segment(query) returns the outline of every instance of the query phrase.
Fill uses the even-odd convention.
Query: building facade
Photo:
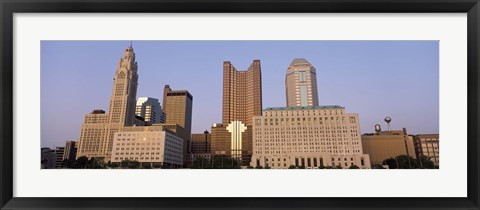
[[[76,159],[77,147],[76,141],[66,141],[66,143],[64,151],[63,160],[74,160]]]
[[[136,97],[138,82],[138,76],[137,72],[138,66],[135,60],[135,54],[131,45],[124,52],[124,56],[120,58],[114,78],[112,93],[110,99],[109,114],[102,110],[96,110],[86,115],[81,129],[80,138],[78,144],[78,157],[83,156],[90,157],[102,158],[106,160],[110,158],[112,150],[114,135],[115,132],[121,132],[125,126],[132,126],[136,120],[135,113]]]
[[[211,150],[212,156],[223,156],[225,157],[230,156],[231,142],[230,136],[231,138],[231,136],[223,125],[222,123],[214,123],[211,128]]]
[[[172,90],[169,85],[165,85],[164,89],[163,102],[163,108],[166,115],[166,124],[177,124],[183,127],[191,134],[192,116],[193,96],[186,90]]]
[[[285,81],[287,106],[289,107],[302,106],[319,106],[317,84],[316,70],[314,66],[309,63],[306,59],[302,58],[295,58],[291,63],[287,70]]]
[[[211,160],[211,154],[209,153],[204,153],[200,154],[190,153],[192,154],[188,154],[188,158],[192,161],[192,164],[196,159],[203,158],[201,159]]]
[[[211,152],[211,135],[207,130],[203,133],[199,134],[192,134],[191,143],[191,153],[194,154],[210,154]]]
[[[63,147],[56,147],[55,150],[55,158],[56,156],[55,168],[62,168],[62,163],[64,159],[63,156],[64,158],[64,154],[65,148]]]
[[[145,122],[149,124],[166,123],[166,115],[163,111],[159,102],[158,99],[153,98],[149,97],[139,97],[136,103],[136,106],[135,115],[143,118]]]
[[[41,169],[52,169],[56,167],[56,155],[55,150],[47,147],[43,147],[42,149],[41,147]]]
[[[212,128],[212,155],[217,156],[234,156],[240,158],[243,165],[248,165],[253,154],[252,141],[252,118],[255,116],[260,116],[262,111],[262,96],[261,67],[260,60],[254,60],[246,71],[238,71],[229,61],[225,61],[223,65],[223,89],[222,112],[222,123],[215,124]],[[238,129],[234,129],[238,125],[242,125],[246,128]]]
[[[168,168],[180,168],[183,164],[183,144],[184,140],[173,132],[163,126],[134,126],[132,127],[125,127],[122,132],[116,132],[115,135],[113,145],[113,150],[111,158],[111,163],[119,163],[125,160],[132,160],[137,161],[144,165],[149,163],[152,167],[155,165],[162,166]]]
[[[284,169],[293,165],[297,167],[314,168],[333,166],[340,166],[343,168],[348,168],[353,165],[363,168],[370,168],[370,163],[369,156],[363,152],[360,135],[359,118],[357,113],[346,113],[344,107],[336,106],[310,106],[308,107],[290,107],[268,108],[264,110],[262,116],[253,117],[253,149],[254,153],[250,165],[254,167],[258,166]]]
[[[381,131],[377,133],[371,134],[365,134],[361,136],[363,149],[365,153],[369,154],[371,163],[374,164],[385,165],[384,160],[391,158],[394,158],[400,155],[407,155],[415,159],[416,159],[413,137],[407,134],[405,127],[403,130],[399,130]]]
[[[433,162],[435,166],[439,167],[439,134],[420,134],[414,136],[415,147],[415,151],[417,155],[417,157],[423,156],[428,158]]]

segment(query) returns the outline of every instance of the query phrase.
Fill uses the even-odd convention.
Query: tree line
[[[141,169],[164,168],[162,169],[170,168],[170,166],[159,163],[141,163],[135,160],[124,160],[119,163],[105,163],[104,158],[95,158],[93,157],[89,159],[84,156],[79,157],[79,158],[72,160],[67,159],[63,161],[61,166],[62,168],[83,169],[105,169],[109,168],[132,169]],[[388,166],[389,169],[434,169],[439,168],[427,157],[421,156],[417,159],[412,158],[411,156],[404,155],[400,155],[395,157],[389,158],[384,160],[382,165],[378,164],[372,164],[371,169],[385,169],[384,166]],[[216,157],[209,159],[203,157],[199,157],[194,160],[190,168],[195,169],[241,169],[241,162],[235,158],[225,157]],[[319,169],[342,169],[342,167],[338,165],[334,166],[320,166]],[[249,169],[270,169],[271,167],[267,165],[266,167],[258,166],[254,167],[250,166],[246,167]],[[305,169],[305,166],[300,166],[290,165],[287,169]],[[348,169],[359,169],[358,165],[351,165]]]

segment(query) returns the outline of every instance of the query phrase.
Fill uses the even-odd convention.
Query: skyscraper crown
[[[306,59],[302,58],[296,58],[291,62],[290,66],[292,66],[300,64],[306,64],[311,65]]]

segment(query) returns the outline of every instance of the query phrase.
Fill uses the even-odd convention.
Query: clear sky
[[[392,118],[392,129],[400,129],[406,127],[409,134],[432,133],[439,133],[439,41],[137,41],[133,40],[133,46],[138,64],[139,83],[137,97],[147,96],[159,99],[161,104],[164,84],[169,84],[173,90],[188,90],[193,96],[193,114],[192,133],[199,133],[210,129],[212,123],[221,122],[223,61],[230,61],[239,70],[246,70],[254,59],[261,59],[263,98],[263,108],[286,106],[285,85],[285,74],[288,66],[294,58],[306,58],[317,70],[319,101],[320,105],[343,105],[348,113],[359,113],[361,133],[369,133],[374,131],[374,125],[378,123],[386,130],[386,125],[383,120],[387,115]],[[102,109],[108,112],[109,100],[112,91],[113,79],[119,60],[130,41],[41,41],[41,146],[64,146],[66,140],[78,140],[84,115],[95,109]]]

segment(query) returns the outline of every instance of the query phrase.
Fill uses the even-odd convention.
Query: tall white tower
[[[110,99],[109,112],[107,113],[102,110],[95,110],[85,116],[84,122],[82,125],[78,149],[78,153],[77,157],[84,156],[89,158],[93,157],[104,158],[105,163],[109,160],[112,152],[114,135],[117,132],[123,131],[124,126],[133,126],[135,115],[135,110],[137,87],[138,83],[137,64],[135,60],[135,54],[131,44],[124,52],[124,56],[120,58],[114,78],[114,82]]]

